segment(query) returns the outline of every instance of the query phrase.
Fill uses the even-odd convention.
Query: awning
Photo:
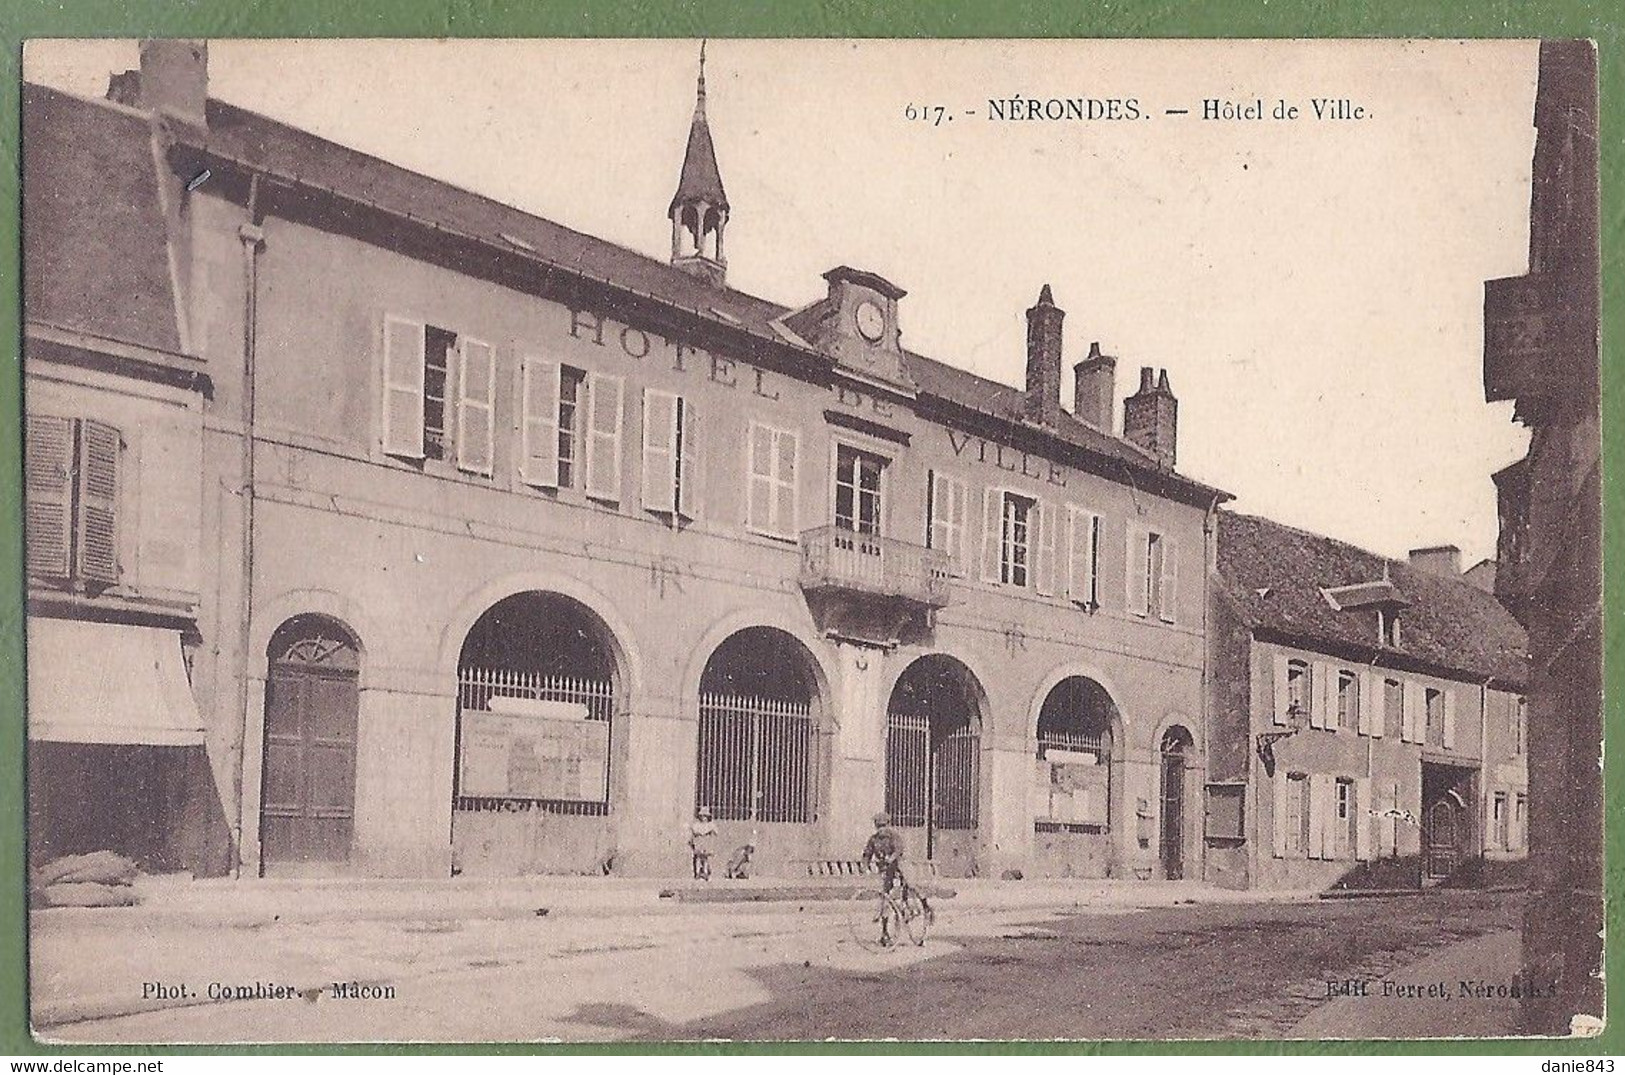
[[[202,745],[204,741],[202,720],[186,674],[179,631],[172,629],[32,617],[27,620],[27,723],[29,738],[36,741],[164,746]]]

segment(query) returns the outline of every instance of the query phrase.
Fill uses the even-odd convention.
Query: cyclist
[[[689,845],[692,855],[693,875],[695,879],[710,881],[710,861],[718,835],[718,830],[713,820],[710,806],[700,806],[696,812],[696,818],[690,825]]]
[[[901,836],[892,827],[890,814],[882,810],[873,816],[875,830],[863,849],[862,860],[866,869],[872,861],[881,873],[882,893],[890,893],[895,886],[900,886],[902,899],[906,902],[911,893],[918,896],[927,922],[932,920],[934,913],[928,901],[920,891],[912,888],[908,883],[902,865],[904,846]],[[882,916],[882,943],[890,943],[889,924]]]

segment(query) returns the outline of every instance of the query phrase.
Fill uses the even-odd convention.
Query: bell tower
[[[723,247],[723,235],[728,218],[729,206],[720,175],[706,115],[705,45],[702,41],[697,86],[697,98],[678,187],[667,212],[672,226],[672,264],[718,287],[724,285],[726,263]]]

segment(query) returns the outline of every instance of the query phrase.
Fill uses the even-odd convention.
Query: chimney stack
[[[1076,417],[1102,431],[1109,433],[1113,430],[1114,403],[1115,357],[1102,354],[1098,342],[1091,342],[1088,356],[1074,366],[1075,387],[1073,412]]]
[[[1054,304],[1050,285],[1044,284],[1036,304],[1026,312],[1027,321],[1026,410],[1028,418],[1043,425],[1053,427],[1059,423],[1062,352],[1062,324],[1065,313]]]
[[[1409,551],[1409,563],[1412,568],[1429,574],[1445,577],[1460,577],[1460,550],[1455,544],[1430,547],[1414,549]]]
[[[1151,454],[1161,469],[1173,470],[1176,459],[1177,401],[1171,390],[1166,370],[1157,371],[1150,367],[1142,367],[1139,390],[1124,401],[1124,438]]]
[[[206,103],[208,95],[208,46],[206,41],[194,39],[143,39],[139,46],[140,70],[138,83],[132,88],[129,73],[114,76],[109,89],[110,98],[168,116],[195,127],[206,127]]]

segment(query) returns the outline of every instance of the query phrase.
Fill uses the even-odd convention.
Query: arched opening
[[[922,846],[915,849],[928,859],[948,861],[950,868],[971,867],[980,806],[980,774],[981,686],[962,662],[941,653],[916,658],[904,671],[894,687],[888,705],[885,768],[885,804],[894,826],[904,831],[906,838],[917,832]]]
[[[1103,877],[1112,871],[1110,834],[1114,821],[1114,766],[1115,730],[1120,724],[1120,714],[1107,689],[1087,676],[1074,676],[1061,680],[1046,694],[1037,723],[1035,791],[1034,799],[1035,861],[1041,873],[1070,877]]]
[[[1185,871],[1187,788],[1190,757],[1194,742],[1188,729],[1174,724],[1164,734],[1159,748],[1160,804],[1159,855],[1164,878],[1170,880],[1183,879]]]
[[[615,721],[620,673],[614,640],[600,618],[579,601],[556,593],[524,592],[498,601],[471,626],[459,655],[453,805],[453,870],[497,874],[580,871],[603,868],[612,856],[606,819],[611,810],[613,757],[620,732]]]
[[[816,819],[822,759],[819,744],[819,698],[813,657],[797,639],[782,630],[754,626],[734,633],[721,643],[710,657],[700,678],[698,746],[695,805],[709,807],[718,822],[808,823]]]
[[[277,629],[268,647],[262,765],[260,835],[262,872],[273,873],[343,865],[349,862],[353,842],[357,728],[359,709],[360,645],[347,627],[325,616],[309,614],[293,617]]]

